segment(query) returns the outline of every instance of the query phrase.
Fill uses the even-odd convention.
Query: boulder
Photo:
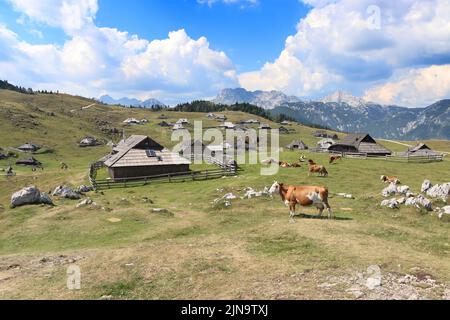
[[[53,205],[53,202],[49,195],[45,193],[39,191],[39,189],[34,186],[30,186],[22,189],[11,196],[11,206],[14,207],[31,204],[46,204]]]
[[[241,199],[249,199],[253,198],[266,196],[270,196],[269,189],[267,186],[261,191],[256,191],[252,188],[251,187],[245,188],[246,193],[244,195]]]
[[[229,200],[233,200],[238,198],[232,193],[227,193],[229,194],[224,195],[222,199]]]
[[[421,192],[425,192],[431,188],[432,186],[432,184],[430,180],[424,180],[424,182],[422,184],[421,188]]]
[[[83,200],[76,205],[76,208],[80,208],[83,207],[93,204],[93,203],[92,199],[88,198],[87,198]]]
[[[437,210],[439,219],[441,219],[445,216],[443,215],[450,215],[450,206],[444,206],[446,207],[438,208]]]
[[[410,194],[410,187],[405,185],[403,186],[401,186],[397,188],[397,192],[402,194],[407,195],[409,192]]]
[[[56,187],[52,194],[53,196],[57,196],[73,200],[77,200],[81,198],[81,194],[73,190],[69,187],[65,186],[59,186],[57,187]]]
[[[94,191],[94,188],[91,186],[82,185],[80,186],[76,189],[77,194],[78,193],[85,193],[89,192]]]
[[[392,182],[389,186],[382,190],[382,196],[384,197],[388,197],[396,194],[397,192],[397,187],[396,183]]]
[[[398,202],[396,199],[391,199],[389,200],[385,200],[381,202],[381,206],[386,206],[392,209],[398,208],[399,203]]]
[[[450,183],[444,183],[446,184],[439,185],[435,185],[431,187],[426,191],[427,195],[433,198],[439,198],[443,200],[444,202],[447,201],[448,198],[450,194]]]
[[[88,136],[84,138],[79,142],[79,144],[82,148],[83,147],[97,146],[101,144],[98,140],[92,137]]]
[[[417,197],[412,198],[412,197],[407,199],[405,203],[406,206],[415,206],[420,209],[421,208],[423,208],[427,210],[428,211],[432,211],[432,205],[431,201],[422,195],[418,195]]]
[[[340,197],[341,197],[349,199],[354,199],[353,195],[352,194],[340,193],[335,194]]]

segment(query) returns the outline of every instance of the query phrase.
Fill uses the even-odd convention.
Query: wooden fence
[[[364,159],[375,159],[388,161],[392,162],[413,163],[421,163],[438,162],[443,161],[443,155],[414,156],[395,153],[391,155],[381,156],[369,155],[365,153],[350,153],[342,152],[330,151],[330,154],[337,154],[347,158]]]
[[[136,178],[122,178],[98,180],[92,179],[92,186],[97,190],[117,188],[124,188],[148,185],[154,183],[161,183],[165,182],[169,183],[191,181],[197,181],[221,178],[224,176],[232,176],[236,175],[236,171],[217,169],[212,170],[192,171],[149,176]]]
[[[210,158],[206,161],[220,167],[217,169],[197,171],[191,171],[148,176],[133,178],[102,179],[102,180],[97,179],[97,171],[105,166],[103,162],[91,163],[89,170],[89,181],[92,187],[97,190],[116,188],[123,188],[147,185],[152,183],[173,182],[198,181],[221,178],[224,176],[235,176],[237,173],[237,167],[235,161],[227,161],[233,159]]]

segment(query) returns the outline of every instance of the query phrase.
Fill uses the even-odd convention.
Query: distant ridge
[[[156,99],[148,99],[143,101],[133,98],[129,98],[125,97],[120,99],[115,99],[108,95],[104,95],[99,98],[99,99],[102,103],[114,105],[120,105],[128,107],[136,107],[149,108],[162,107],[166,107],[163,103]]]
[[[414,140],[427,139],[450,139],[450,99],[441,100],[425,108],[409,108],[392,105],[384,105],[367,101],[362,98],[354,96],[346,92],[338,91],[324,98],[313,101],[302,100],[298,97],[290,96],[278,91],[248,91],[242,88],[235,89],[223,89],[213,101],[217,103],[232,105],[237,102],[250,103],[265,109],[269,109],[275,115],[286,115],[302,123],[323,126],[337,131],[354,133],[367,132],[378,138]]]

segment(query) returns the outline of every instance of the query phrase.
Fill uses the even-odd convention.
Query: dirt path
[[[380,141],[384,141],[393,143],[408,147],[412,147],[412,145],[407,144],[396,141],[385,139],[379,139]]]
[[[87,106],[81,108],[81,110],[85,110],[90,108],[96,105],[94,102],[93,104],[91,104]],[[71,111],[72,113],[78,110],[76,109],[72,109]]]

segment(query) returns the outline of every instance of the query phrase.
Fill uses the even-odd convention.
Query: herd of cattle
[[[329,191],[327,187],[321,186],[303,186],[287,185],[275,181],[269,190],[270,195],[278,192],[283,202],[289,209],[291,221],[295,221],[293,219],[296,215],[296,205],[303,207],[315,206],[319,211],[318,218],[322,216],[324,210],[328,209],[328,217],[330,220],[334,214],[328,201]],[[320,176],[324,177],[328,176],[328,172],[324,166],[318,164],[311,159],[308,160],[302,155],[297,163],[279,162],[279,166],[283,168],[292,168],[301,167],[301,162],[307,162],[308,168],[308,177],[313,173],[317,173]],[[394,176],[387,176],[383,175],[380,180],[386,183],[390,183],[399,184],[400,182],[398,178]],[[329,164],[337,163],[335,162],[343,159],[338,155],[332,155],[329,159]]]

